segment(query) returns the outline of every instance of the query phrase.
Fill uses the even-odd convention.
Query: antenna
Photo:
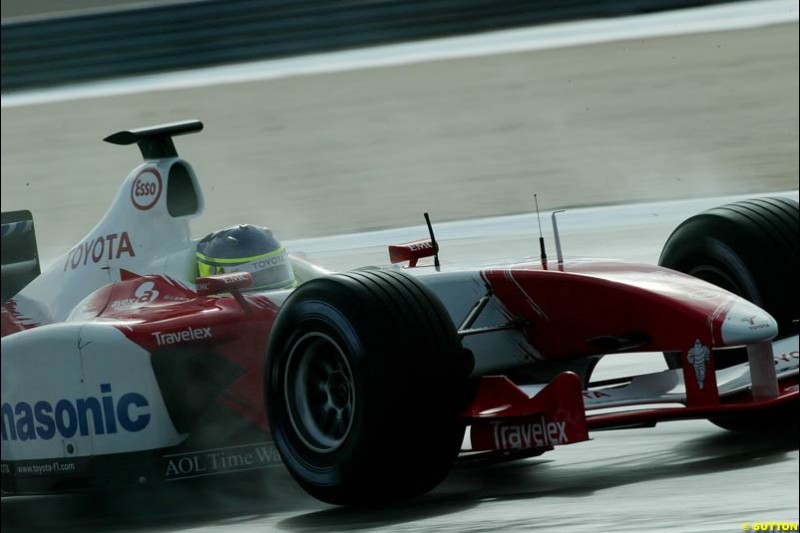
[[[432,226],[428,212],[424,212],[424,216],[428,229],[434,252],[434,265],[437,271],[441,270],[440,269],[440,263],[438,254],[439,250],[438,244],[435,238]]]
[[[534,195],[536,211],[539,229],[539,240],[541,256],[541,260],[546,263],[547,257],[545,249],[545,243],[543,237],[539,210],[538,201],[538,197],[536,193]]]
[[[563,208],[559,210],[554,210],[551,215],[555,243],[557,256],[557,260],[559,265],[563,265],[563,257],[557,221],[556,215],[565,211]]]

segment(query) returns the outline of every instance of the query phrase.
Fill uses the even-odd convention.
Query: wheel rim
[[[294,343],[289,354],[284,379],[285,400],[291,426],[297,436],[308,448],[321,453],[330,453],[339,448],[349,435],[352,424],[356,398],[352,371],[343,351],[330,336],[318,332],[304,334]]]

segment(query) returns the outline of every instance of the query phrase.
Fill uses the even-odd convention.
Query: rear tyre
[[[751,301],[771,314],[779,325],[779,338],[798,335],[798,285],[800,213],[797,202],[783,198],[762,198],[737,202],[714,208],[688,219],[679,225],[667,240],[659,260],[659,265],[695,276]],[[747,431],[787,422],[782,410],[775,413],[764,413],[710,420],[725,429]],[[715,368],[721,369],[748,361],[745,349],[727,350],[719,357],[715,357]],[[670,369],[681,368],[680,353],[666,353],[665,358]]]
[[[382,503],[421,495],[439,484],[451,468],[459,452],[465,426],[458,419],[472,366],[472,354],[462,347],[450,317],[435,295],[411,276],[393,270],[353,271],[313,280],[301,285],[285,302],[270,333],[265,381],[267,416],[276,445],[291,474],[308,493],[324,502],[353,505]]]

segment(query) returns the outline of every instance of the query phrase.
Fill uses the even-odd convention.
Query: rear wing
[[[153,159],[177,157],[177,152],[172,140],[173,136],[195,133],[203,130],[203,123],[197,119],[117,132],[103,139],[106,142],[118,145],[138,144],[144,160]]]
[[[33,219],[31,212],[27,210],[19,211],[3,212],[0,219],[1,226],[0,235],[2,239],[1,253],[2,273],[2,304],[14,296],[41,273]]]

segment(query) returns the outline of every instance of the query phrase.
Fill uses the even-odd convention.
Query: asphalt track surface
[[[302,494],[282,469],[270,470],[270,483],[251,478],[171,487],[153,492],[4,499],[2,505],[2,531],[125,531],[260,532],[264,531],[333,532],[361,531],[404,532],[430,531],[471,532],[506,531],[645,532],[738,532],[745,521],[798,521],[798,464],[797,437],[780,439],[767,435],[745,439],[720,430],[705,422],[683,422],[650,429],[596,434],[591,442],[564,447],[540,458],[488,467],[456,469],[439,489],[413,503],[385,508],[369,509],[336,508],[321,504]]]
[[[429,208],[440,219],[459,219],[530,211],[529,190],[537,189],[550,207],[671,198],[690,200],[572,209],[560,218],[565,253],[654,262],[671,229],[685,217],[731,199],[720,195],[782,191],[797,200],[798,60],[797,23],[769,27],[450,61],[446,65],[425,64],[222,86],[2,109],[2,209],[33,207],[45,261],[78,240],[101,215],[136,153],[96,144],[98,138],[117,128],[195,116],[207,119],[208,132],[179,141],[179,150],[194,163],[206,192],[207,211],[194,232],[261,217],[290,239],[287,246],[335,269],[386,262],[385,244],[425,236],[417,213]],[[665,423],[655,428],[594,433],[590,442],[562,447],[539,458],[493,466],[456,468],[440,488],[415,502],[383,509],[332,508],[306,496],[279,466],[262,476],[220,477],[147,491],[2,499],[2,531],[223,531],[392,531],[591,531],[736,532],[744,522],[798,520],[798,435],[736,436],[703,421]],[[477,261],[537,254],[536,219],[530,214],[436,224],[444,261]],[[629,355],[602,362],[597,378],[655,370],[664,365],[658,357]],[[411,225],[401,229],[317,239],[312,236]],[[546,236],[551,232],[546,211],[543,220]]]

